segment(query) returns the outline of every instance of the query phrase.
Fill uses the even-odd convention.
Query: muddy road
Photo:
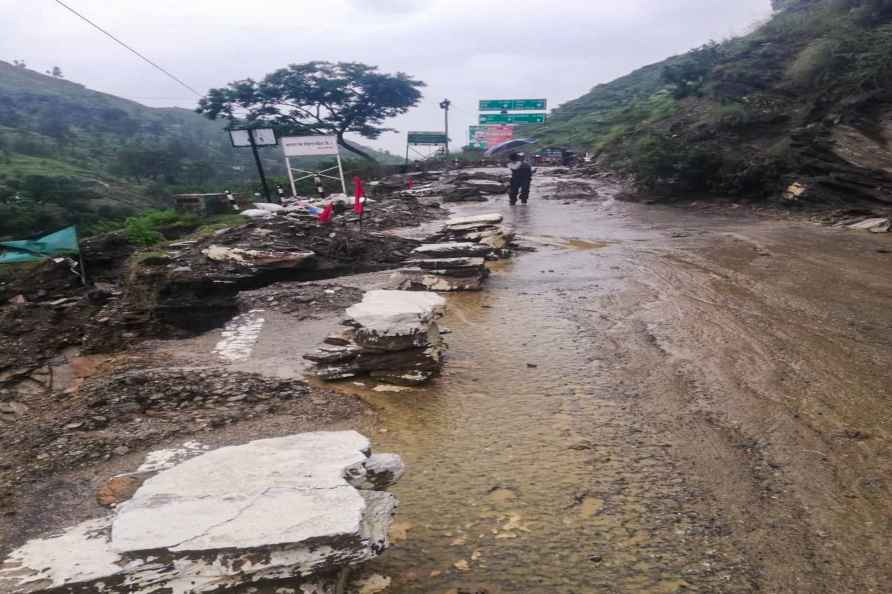
[[[482,592],[493,593],[708,592],[835,593],[892,592],[892,500],[889,496],[892,416],[892,242],[889,237],[827,229],[816,225],[708,215],[618,203],[607,197],[597,201],[534,201],[510,209],[504,201],[460,209],[462,214],[500,210],[534,251],[497,267],[486,291],[449,297],[450,358],[444,378],[429,388],[399,394],[375,393],[345,384],[379,411],[380,426],[366,428],[380,448],[402,453],[411,470],[396,489],[403,501],[395,532],[398,544],[368,569],[393,579],[389,592]],[[534,195],[547,193],[550,180],[539,178]]]
[[[402,501],[393,531],[394,547],[362,570],[364,592],[416,593],[558,594],[706,592],[827,593],[892,592],[892,501],[889,497],[892,425],[892,237],[761,219],[735,211],[722,215],[616,202],[606,187],[597,200],[561,200],[553,179],[538,177],[529,206],[509,207],[505,198],[455,209],[461,215],[501,211],[530,251],[495,265],[484,292],[449,295],[449,357],[444,376],[428,387],[391,393],[347,381],[336,389],[360,397],[375,411],[354,421],[381,451],[400,452],[410,470],[395,488]],[[337,319],[302,322],[268,311],[265,324],[230,328],[229,335],[250,334],[248,354],[231,363],[236,369],[284,377],[302,374],[297,355],[322,339]],[[176,347],[190,356],[214,359],[220,334],[210,334]],[[337,279],[343,285],[371,288],[383,277]]]
[[[584,187],[593,181],[549,178],[537,176],[530,205],[509,207],[505,198],[454,208],[460,216],[501,211],[525,248],[514,259],[491,264],[493,274],[482,292],[449,295],[447,318],[449,353],[444,375],[425,388],[397,389],[346,381],[310,400],[257,408],[217,430],[195,418],[195,436],[187,435],[188,417],[180,416],[171,443],[191,438],[213,446],[312,429],[357,429],[370,437],[375,450],[400,453],[410,469],[394,489],[402,501],[392,532],[394,547],[355,574],[355,592],[406,594],[778,593],[892,593],[892,440],[892,237],[754,217],[741,208],[720,214],[617,202],[612,188],[600,184],[597,200]],[[244,313],[219,330],[188,340],[151,342],[138,352],[142,367],[256,374],[283,381],[302,377],[307,364],[300,358],[333,330],[344,308],[360,299],[363,291],[387,285],[388,273],[375,273],[312,283],[281,283],[240,295]],[[32,495],[16,526],[48,513],[62,526],[96,513],[55,499],[89,500],[97,483],[143,457],[135,450],[108,466],[66,474],[70,495],[48,483],[46,499]],[[265,594],[287,592],[276,587],[250,591]]]

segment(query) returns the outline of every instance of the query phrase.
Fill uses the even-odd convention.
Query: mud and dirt
[[[49,527],[70,524],[95,512],[94,487],[117,472],[135,469],[147,449],[193,439],[212,445],[329,426],[356,429],[370,436],[376,449],[402,454],[409,470],[395,489],[401,500],[392,549],[354,577],[367,583],[391,581],[386,593],[541,592],[550,594],[691,592],[788,594],[889,592],[892,579],[891,417],[889,399],[892,374],[892,235],[859,232],[798,220],[779,220],[734,204],[691,210],[619,201],[615,184],[595,180],[595,191],[560,197],[560,188],[592,181],[539,172],[530,205],[509,207],[504,197],[455,209],[461,216],[500,211],[526,248],[512,261],[495,263],[485,292],[448,296],[449,357],[442,377],[428,387],[385,391],[373,384],[341,383],[333,390],[303,383],[301,355],[337,327],[344,308],[381,283],[386,273],[274,284],[237,295],[237,316],[224,328],[185,340],[153,341],[96,365],[77,393],[27,397],[28,412],[3,427],[4,519],[0,552]]]

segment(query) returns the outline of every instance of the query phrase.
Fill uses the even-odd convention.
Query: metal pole
[[[291,187],[292,191],[292,197],[295,198],[297,197],[296,188],[295,182],[292,169],[290,163],[290,159],[287,155],[285,158],[286,162],[286,166]]]
[[[445,122],[445,156],[448,162],[449,154],[449,103],[447,100],[446,105],[444,112]]]
[[[250,144],[258,171],[260,177],[267,202],[271,202],[271,196],[260,158],[258,152],[253,133],[253,130],[249,130],[249,135]]]
[[[409,162],[409,157],[410,145],[407,139],[406,152],[406,154],[405,165],[407,169],[407,173],[408,172]]]
[[[83,286],[87,286],[88,284],[86,273],[84,260],[82,252],[79,238],[79,234],[75,226],[75,235],[78,248],[79,261],[80,265],[81,278]]]
[[[339,172],[342,184],[342,191],[345,197],[348,196],[343,170],[339,149],[337,155],[337,160]]]
[[[440,108],[444,109],[445,129],[445,141],[444,148],[445,150],[444,157],[447,162],[447,166],[448,168],[449,152],[449,118],[448,120],[449,110],[451,105],[451,101],[445,98],[440,104]]]

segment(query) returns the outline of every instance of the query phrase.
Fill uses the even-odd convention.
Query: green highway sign
[[[447,137],[445,133],[439,132],[408,132],[408,143],[418,145],[443,145],[447,143]]]
[[[544,111],[548,108],[546,99],[512,99],[508,100],[479,100],[479,111]]]
[[[480,114],[479,121],[480,125],[493,124],[527,124],[544,123],[546,118],[546,114],[540,114],[531,113],[527,114]]]

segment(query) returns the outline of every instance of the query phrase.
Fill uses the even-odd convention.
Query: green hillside
[[[547,123],[533,131],[545,146],[569,145],[596,154],[599,164],[634,175],[643,187],[674,192],[706,192],[730,195],[779,196],[790,183],[799,181],[806,190],[799,198],[835,202],[869,201],[892,205],[892,0],[775,0],[776,14],[751,34],[721,43],[711,43],[592,89],[589,93],[556,109]]]
[[[173,194],[182,191],[220,191],[228,187],[254,190],[256,170],[250,150],[233,148],[225,131],[226,121],[212,121],[190,110],[178,108],[154,108],[87,88],[79,84],[0,61],[0,238],[29,236],[76,223],[86,231],[104,221],[118,220],[147,209],[169,206]],[[283,177],[286,173],[280,151],[275,147],[260,150],[268,175]],[[367,149],[384,162],[399,158]]]

